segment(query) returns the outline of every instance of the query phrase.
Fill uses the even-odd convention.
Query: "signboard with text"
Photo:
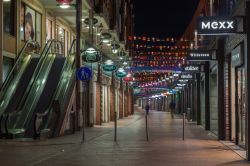
[[[184,66],[184,72],[200,72],[200,66],[198,65],[187,65],[189,66]]]
[[[213,51],[199,50],[191,50],[193,51],[189,51],[187,56],[187,60],[190,61],[207,61],[214,60],[218,59],[216,57],[216,53],[211,52]]]
[[[237,32],[237,23],[235,18],[231,17],[224,17],[210,16],[208,17],[199,17],[197,26],[198,24],[197,31],[198,29],[198,34],[203,35],[222,35],[233,34]]]
[[[180,79],[184,80],[188,80],[193,79],[193,75],[191,74],[181,74],[180,77]]]

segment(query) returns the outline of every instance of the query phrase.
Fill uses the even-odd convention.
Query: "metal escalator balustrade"
[[[16,91],[21,78],[26,69],[32,58],[35,54],[39,47],[39,45],[37,42],[29,40],[30,41],[27,41],[19,53],[15,62],[15,63],[12,68],[6,79],[0,88],[0,116],[3,114],[10,100],[13,96],[14,92]]]
[[[68,57],[64,67],[63,72],[52,101],[49,107],[46,111],[47,115],[43,115],[43,120],[41,125],[37,127],[38,129],[37,133],[40,133],[44,131],[51,131],[51,136],[53,135],[55,128],[57,125],[61,120],[65,113],[65,107],[67,107],[67,104],[69,100],[69,92],[71,95],[72,91],[72,84],[74,84],[75,80],[75,74],[74,76],[75,71],[75,67],[74,62],[75,57],[76,56],[72,55]],[[58,106],[53,105],[57,102]],[[53,114],[58,114],[54,117]]]
[[[46,81],[47,76],[56,56],[56,54],[50,53],[53,44],[57,44],[58,42],[54,40],[50,40],[52,41],[49,41],[45,48],[43,52],[42,57],[41,63],[39,63],[39,68],[36,68],[35,74],[30,83],[30,84],[27,89],[21,102],[20,102],[18,107],[16,111],[10,113],[9,116],[8,122],[6,127],[9,133],[13,134],[24,133],[27,126],[26,126],[29,120],[32,116],[32,110],[35,106],[39,98],[39,96],[42,92],[42,90]]]
[[[70,99],[69,95],[72,94],[73,89],[75,80],[75,53],[72,53],[73,48],[75,44],[75,40],[74,40],[71,45],[69,52],[69,56],[68,56],[63,68],[60,80],[54,95],[53,99],[50,104],[50,105],[46,111],[42,114],[37,114],[36,118],[38,118],[36,120],[42,119],[41,123],[35,127],[35,132],[37,137],[42,133],[46,133],[50,132],[50,136],[54,136],[56,135],[54,130],[56,129],[62,120],[65,115],[65,110],[68,105],[68,103]],[[56,114],[56,116],[53,115]]]

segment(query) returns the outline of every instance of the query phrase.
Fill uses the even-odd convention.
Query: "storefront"
[[[246,111],[245,107],[246,103],[246,97],[245,99],[246,94],[245,85],[245,70],[243,58],[244,54],[243,45],[245,43],[241,43],[233,49],[231,53],[231,105],[231,129],[232,127],[231,134],[231,139],[237,144],[243,147],[245,147],[246,143]]]
[[[210,131],[217,135],[218,135],[218,102],[218,91],[217,76],[218,78],[217,71],[218,73],[217,65],[216,63],[212,63],[211,61],[209,84],[209,92],[210,110]]]

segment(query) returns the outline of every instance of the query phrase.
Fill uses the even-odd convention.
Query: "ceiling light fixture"
[[[66,9],[70,7],[70,5],[68,4],[62,3],[64,4],[60,4],[59,7],[63,9]]]

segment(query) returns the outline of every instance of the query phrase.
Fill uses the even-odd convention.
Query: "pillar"
[[[200,96],[200,82],[201,84],[200,79],[200,73],[197,73],[196,76],[196,88],[195,86],[196,90],[196,101],[195,99],[196,107],[195,105],[196,109],[197,123],[197,125],[201,125],[201,111]]]
[[[249,55],[250,51],[250,0],[247,0],[246,3],[246,25],[247,41],[247,51],[245,54],[245,60],[246,78],[245,76],[246,84],[246,124],[247,122],[246,129],[246,157],[249,162],[250,160],[250,71],[250,59]]]
[[[224,140],[225,138],[225,119],[224,102],[224,41],[225,40],[221,39],[219,40],[218,41],[218,49],[217,53],[218,61],[217,80],[218,86],[217,92],[218,94],[217,98],[218,108],[218,137],[220,140]]]
[[[79,5],[76,6],[76,69],[79,69],[81,66],[81,59],[80,44],[81,32],[82,20],[81,22],[82,14],[82,0],[78,0],[75,2]],[[82,92],[81,83],[76,77],[76,93],[75,91],[76,97],[76,113],[78,118],[76,118],[76,124],[79,130],[80,122],[79,120],[80,114],[82,111],[83,121],[84,121],[84,114],[85,114],[82,108],[82,95],[81,90]],[[84,122],[82,124],[85,125]],[[84,129],[84,126],[83,127]],[[84,141],[84,138],[83,139]]]
[[[0,86],[2,85],[3,81],[3,1],[0,1]]]
[[[205,72],[205,130],[210,130],[210,101],[209,88],[210,90],[209,85],[209,79],[210,75],[209,77],[210,69],[209,62],[205,62],[204,70]]]

